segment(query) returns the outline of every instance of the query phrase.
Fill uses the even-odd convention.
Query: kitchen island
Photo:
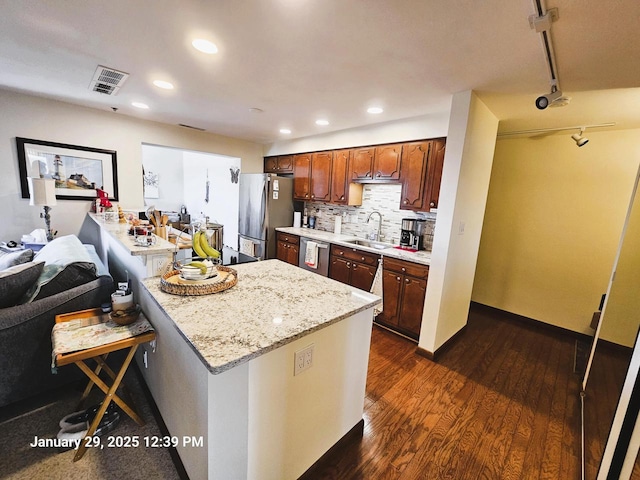
[[[177,296],[162,292],[159,278],[143,279],[138,300],[157,332],[157,346],[145,346],[140,353],[141,370],[169,431],[177,440],[177,449],[190,478],[251,479],[294,479],[299,477],[342,437],[362,424],[367,367],[374,306],[380,302],[379,297],[276,260],[234,266],[238,273],[238,285],[221,293],[197,297]],[[295,353],[312,347],[311,367],[294,375]]]

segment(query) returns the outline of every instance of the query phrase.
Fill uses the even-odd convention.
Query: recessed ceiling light
[[[286,134],[291,134],[291,130],[289,129],[283,128],[279,130],[281,132],[279,133]]]
[[[317,119],[315,123],[320,126],[325,126],[329,125],[329,121],[328,121],[324,119]]]
[[[214,54],[218,52],[217,46],[213,43],[207,40],[201,39],[196,39],[191,43],[196,49],[204,53],[210,54]]]
[[[156,87],[163,89],[170,90],[174,89],[174,85],[171,83],[167,81],[159,80],[154,80],[153,83]]]
[[[373,114],[378,114],[383,113],[384,110],[380,107],[369,107],[367,110],[368,113]]]
[[[148,109],[149,107],[148,105],[140,102],[132,102],[132,105],[137,108],[144,109]]]

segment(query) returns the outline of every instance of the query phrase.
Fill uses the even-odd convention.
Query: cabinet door
[[[288,262],[288,244],[282,241],[278,241],[276,247],[276,258],[281,261]]]
[[[428,176],[429,156],[431,152],[432,142],[428,141],[424,142],[416,142],[405,144],[402,151],[401,170],[402,184],[400,209],[414,209],[419,210],[423,208],[428,182]]]
[[[402,276],[387,270],[383,270],[383,311],[377,316],[377,320],[393,326],[398,326],[398,308],[402,291]]]
[[[331,195],[330,200],[332,203],[343,204],[347,204],[348,200],[348,190],[349,180],[348,173],[350,154],[350,149],[334,151],[333,155],[331,171]]]
[[[346,284],[350,284],[350,280],[351,268],[352,262],[340,257],[331,256],[330,259],[329,277],[333,279],[341,282]]]
[[[310,184],[311,162],[311,154],[294,155],[294,173],[293,198],[299,200],[310,200]]]
[[[434,142],[434,146],[430,163],[430,171],[428,175],[429,179],[429,185],[425,202],[425,209],[438,208],[440,190],[444,160],[446,143],[446,139],[439,139]]]
[[[286,155],[277,157],[277,173],[293,173],[293,155]]]
[[[405,276],[403,279],[403,292],[398,321],[398,326],[409,333],[412,336],[417,339],[420,333],[427,281],[413,277]]]
[[[373,180],[399,180],[400,176],[400,166],[401,160],[402,144],[397,144],[391,145],[380,146],[375,148],[375,155],[373,175]]]
[[[332,152],[319,152],[313,154],[311,164],[311,175],[310,173],[311,188],[310,192],[312,201],[324,201],[328,202],[330,199],[331,173]]]
[[[369,265],[361,263],[353,262],[351,268],[351,284],[352,286],[369,292],[371,288],[375,275],[376,271],[376,267]]]
[[[375,147],[370,147],[366,148],[361,148],[353,150],[351,161],[351,180],[356,181],[356,180],[373,179],[373,165],[375,154]]]
[[[287,257],[286,261],[291,264],[295,266],[299,265],[299,246],[294,244],[289,244],[288,246],[287,253]]]
[[[267,173],[277,173],[277,167],[278,163],[277,161],[277,157],[265,157],[264,160],[264,172]]]

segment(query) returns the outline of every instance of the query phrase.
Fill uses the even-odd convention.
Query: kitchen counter
[[[164,313],[174,322],[176,327],[211,373],[218,374],[313,332],[380,303],[380,298],[277,260],[268,260],[233,266],[238,272],[238,284],[224,293],[194,297],[183,297],[162,292],[158,278],[145,279],[142,283]]]
[[[201,439],[200,448],[179,442],[176,449],[190,478],[250,479],[255,478],[296,479],[346,435],[362,431],[366,381],[374,306],[380,303],[379,297],[274,259],[233,266],[238,273],[238,285],[220,293],[193,297],[173,295],[160,291],[160,278],[142,279],[137,300],[156,331],[156,346],[143,345],[136,354],[137,363],[170,434],[179,439]],[[301,364],[309,368],[297,372]]]
[[[286,227],[280,227],[275,229],[281,232],[308,238],[315,240],[336,244],[382,255],[401,259],[424,265],[430,265],[431,259],[431,252],[423,251],[413,252],[395,248],[378,249],[360,245],[349,243],[349,240],[364,239],[353,235],[337,234],[330,232],[306,228]]]

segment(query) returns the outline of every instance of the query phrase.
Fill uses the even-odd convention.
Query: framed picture
[[[56,192],[56,198],[67,200],[94,200],[97,196],[96,188],[100,188],[109,194],[109,200],[118,201],[117,172],[117,160],[116,151],[16,137],[22,198],[30,198],[27,177],[55,178]]]

